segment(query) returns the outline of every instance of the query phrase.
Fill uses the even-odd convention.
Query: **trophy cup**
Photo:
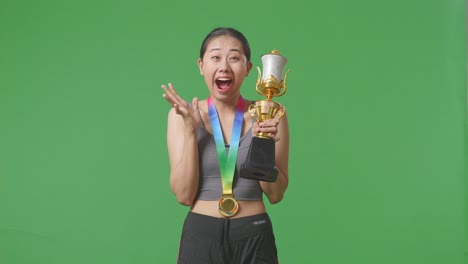
[[[257,101],[249,106],[249,114],[259,123],[265,120],[276,118],[280,119],[284,114],[284,108],[278,103],[272,100],[273,97],[278,97],[284,95],[287,88],[286,83],[286,79],[289,69],[281,80],[284,67],[288,60],[276,50],[272,50],[271,52],[262,56],[263,72],[263,76],[259,67],[257,67],[258,73],[258,78],[256,84],[256,92],[261,95],[266,97],[266,99]],[[240,177],[262,181],[271,182],[275,182],[278,175],[278,170],[275,164],[275,141],[269,135],[269,133],[259,132],[252,139],[246,161],[241,167],[240,172]]]

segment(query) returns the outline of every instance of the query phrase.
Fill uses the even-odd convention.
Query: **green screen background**
[[[195,96],[206,98],[208,94],[196,65],[200,43],[211,29],[218,26],[232,26],[242,31],[251,42],[253,66],[261,66],[260,56],[276,48],[289,59],[288,92],[277,100],[288,108],[291,132],[290,185],[282,203],[267,206],[274,224],[281,263],[360,264],[467,264],[466,165],[467,155],[466,102],[466,3],[461,0],[253,1],[222,2],[218,1],[24,1],[2,0],[0,4],[0,264],[175,263],[182,223],[188,208],[178,204],[169,187],[169,169],[166,148],[166,122],[169,105],[162,99],[161,84],[172,81],[182,96],[188,100]],[[255,68],[243,87],[244,97],[261,99],[253,90],[257,74]]]

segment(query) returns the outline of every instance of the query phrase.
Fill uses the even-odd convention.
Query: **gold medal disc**
[[[223,195],[219,201],[218,205],[218,209],[221,215],[225,217],[231,217],[235,215],[239,209],[239,205],[236,199],[231,195]]]

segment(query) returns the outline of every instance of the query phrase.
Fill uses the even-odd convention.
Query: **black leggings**
[[[185,220],[179,249],[178,264],[278,264],[277,251],[271,221],[267,213],[233,219],[225,218],[218,218],[190,212]]]

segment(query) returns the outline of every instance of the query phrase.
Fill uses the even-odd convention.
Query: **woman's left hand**
[[[268,135],[271,139],[272,138],[275,142],[280,140],[280,136],[276,133],[278,133],[278,123],[281,121],[277,118],[273,118],[275,119],[268,119],[261,122],[256,122],[253,124],[252,131],[253,135],[255,135],[261,132]]]

